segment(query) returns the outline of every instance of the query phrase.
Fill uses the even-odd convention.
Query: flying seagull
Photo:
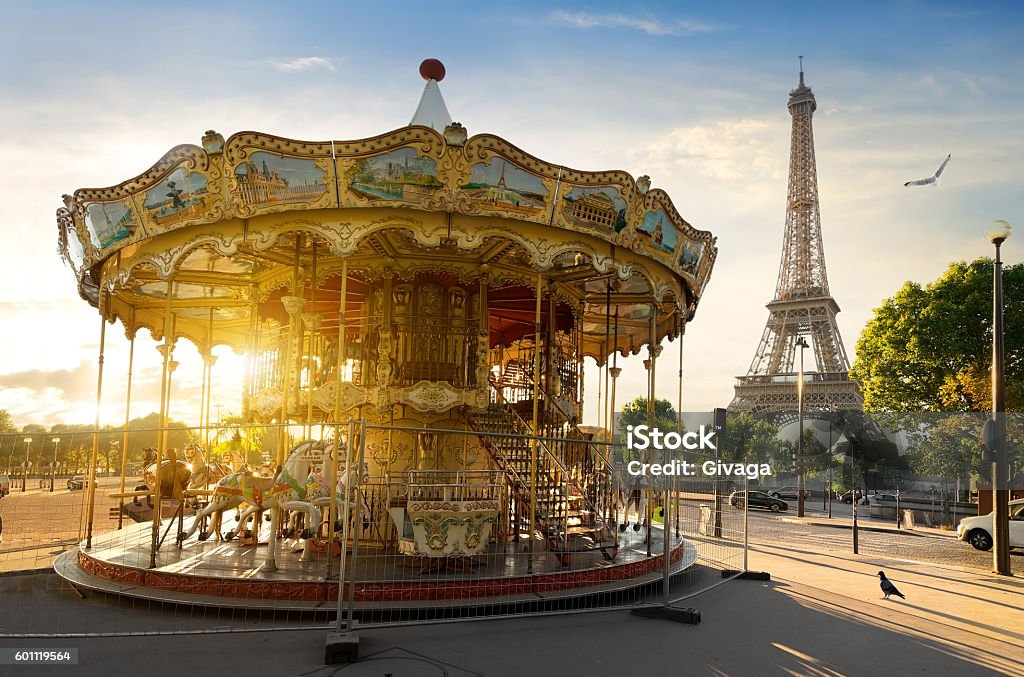
[[[884,594],[884,598],[888,599],[891,595],[895,595],[903,599],[906,597],[901,593],[899,591],[892,582],[888,579],[883,571],[879,571],[877,575],[880,577],[880,587]]]
[[[921,179],[906,182],[904,185],[906,187],[924,185],[937,186],[941,175],[951,158],[951,153],[944,160],[933,175],[929,177]]]

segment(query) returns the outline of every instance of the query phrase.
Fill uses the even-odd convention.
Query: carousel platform
[[[218,607],[307,611],[334,610],[337,601],[339,557],[316,552],[308,561],[300,561],[302,541],[279,540],[276,572],[264,569],[267,545],[240,545],[238,541],[188,540],[180,550],[169,538],[157,554],[157,567],[149,568],[151,525],[139,524],[95,537],[89,550],[82,544],[56,558],[54,571],[76,587],[161,602]],[[354,608],[359,610],[446,609],[541,603],[621,593],[659,581],[663,571],[663,530],[656,524],[651,533],[651,556],[647,556],[646,530],[620,532],[620,547],[616,559],[608,562],[599,551],[574,551],[566,567],[537,540],[530,569],[526,542],[491,543],[485,554],[451,561],[429,562],[372,544],[360,544],[354,571]],[[670,556],[673,575],[696,563],[697,548],[685,539],[673,537]]]

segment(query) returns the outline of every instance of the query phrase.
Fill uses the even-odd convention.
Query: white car
[[[976,549],[986,551],[991,549],[994,541],[992,533],[994,528],[994,521],[993,512],[989,514],[965,518],[961,520],[957,528],[957,539],[970,543]],[[1009,547],[1014,548],[1024,548],[1024,499],[1018,499],[1009,502]]]

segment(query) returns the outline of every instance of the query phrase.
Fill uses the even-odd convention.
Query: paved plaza
[[[2,647],[78,647],[81,664],[73,671],[59,667],[17,668],[26,674],[203,675],[236,669],[240,662],[258,661],[260,675],[395,675],[670,675],[693,674],[737,675],[774,674],[816,675],[1005,674],[1024,676],[1024,580],[875,555],[859,556],[803,546],[755,544],[751,549],[750,569],[772,572],[771,582],[734,580],[680,603],[700,609],[703,623],[693,626],[636,617],[622,610],[567,615],[367,629],[361,633],[361,661],[352,665],[322,665],[325,628],[260,630],[257,625],[222,618],[200,623],[201,610],[123,609],[120,614],[145,616],[136,635],[119,637],[18,638],[7,614]],[[94,600],[82,601],[68,591],[50,587],[40,576],[35,585],[17,586],[7,577],[3,601],[25,608],[24,623],[78,626],[96,612]],[[876,573],[882,568],[906,595],[906,600],[882,600]],[[167,632],[187,625],[194,630],[176,635]],[[242,632],[219,632],[217,626],[243,628]]]

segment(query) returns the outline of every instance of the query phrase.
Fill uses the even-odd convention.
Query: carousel
[[[171,449],[165,432],[148,459],[144,478],[124,477],[118,496],[124,504],[153,506],[109,533],[93,534],[55,563],[56,571],[79,586],[140,596],[223,605],[309,608],[332,603],[342,592],[356,605],[466,605],[527,596],[582,596],[649,583],[669,562],[676,572],[694,564],[696,549],[677,533],[651,525],[649,506],[629,519],[629,492],[615,468],[612,415],[620,359],[640,354],[652,385],[662,340],[681,338],[711,274],[717,251],[713,235],[687,224],[664,191],[620,171],[579,171],[542,160],[493,135],[472,135],[450,118],[438,85],[445,75],[440,61],[428,60],[419,69],[427,85],[409,126],[363,140],[306,142],[255,132],[205,133],[200,144],[174,147],[150,169],[112,188],[77,190],[57,213],[60,251],[77,278],[79,294],[100,313],[101,364],[107,325],[120,324],[133,349],[140,328],[154,337],[162,362],[161,424],[166,427],[174,391],[175,347],[184,339],[203,357],[203,393],[192,450]],[[213,458],[209,447],[211,385],[217,378],[215,346],[227,346],[245,360],[240,435],[261,441],[266,468],[245,466],[241,459]],[[601,376],[588,379],[602,413],[595,425],[583,425],[585,359],[596,362]]]

